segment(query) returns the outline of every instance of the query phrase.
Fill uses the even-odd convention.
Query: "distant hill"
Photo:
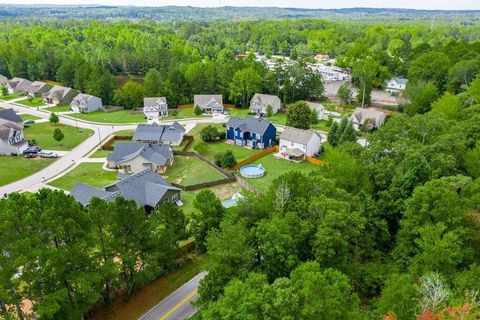
[[[421,20],[434,18],[444,22],[451,22],[467,24],[480,24],[480,11],[436,11],[405,9],[363,8],[331,9],[309,9],[287,8],[230,7],[208,8],[181,7],[175,6],[153,7],[115,6],[79,6],[67,5],[63,6],[49,5],[12,5],[0,4],[0,18],[20,19],[25,18],[51,18],[66,19],[70,18],[85,19],[150,19],[158,21],[213,21],[273,19],[286,19],[313,18],[334,19],[390,21]]]

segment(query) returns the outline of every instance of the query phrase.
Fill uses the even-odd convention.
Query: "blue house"
[[[231,117],[226,124],[227,131],[226,135],[227,141],[239,146],[245,146],[256,149],[262,149],[270,147],[273,145],[276,135],[276,127],[271,122],[261,118],[247,118]]]

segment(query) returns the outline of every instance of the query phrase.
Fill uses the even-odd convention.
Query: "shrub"
[[[217,128],[211,125],[206,126],[208,127],[203,128],[200,132],[201,139],[206,142],[209,141],[215,141],[219,139],[220,139],[220,133]]]
[[[230,168],[236,165],[238,163],[237,162],[234,155],[232,151],[225,151],[227,152],[216,154],[215,157],[215,163],[219,166],[225,168]]]
[[[194,114],[198,116],[202,114],[203,113],[201,108],[197,105],[196,105],[194,109]]]
[[[58,124],[59,122],[59,118],[57,114],[56,116],[56,114],[52,112],[50,115],[49,120],[52,124]]]

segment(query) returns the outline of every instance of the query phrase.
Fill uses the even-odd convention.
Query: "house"
[[[54,86],[48,91],[41,95],[43,99],[46,104],[53,105],[69,104],[72,102],[73,98],[77,96],[79,92],[76,90],[71,88],[60,86]]]
[[[98,189],[81,183],[77,183],[70,194],[73,197],[84,206],[88,205],[92,198],[96,197],[106,201],[112,201],[117,197],[122,197],[126,199],[135,201],[138,207],[143,207],[147,212],[151,212],[161,204],[165,202],[176,202],[180,200],[180,189],[173,186],[156,173],[147,169],[129,176],[120,174],[118,182],[108,185],[102,189]]]
[[[386,85],[387,87],[385,91],[394,94],[392,93],[397,93],[405,90],[406,86],[408,82],[408,79],[399,77],[394,77],[388,81]]]
[[[383,112],[374,109],[360,108],[361,107],[354,109],[354,112],[350,118],[352,122],[354,129],[358,131],[363,127],[367,125],[372,128],[378,128],[384,124],[386,116]]]
[[[279,153],[275,156],[295,161],[301,161],[308,157],[318,154],[320,149],[322,140],[319,134],[311,130],[304,130],[291,127],[286,127],[280,136],[279,147]]]
[[[256,93],[252,98],[250,102],[250,106],[249,111],[253,113],[259,114],[267,114],[267,110],[268,106],[272,106],[272,114],[276,113],[280,110],[281,106],[281,101],[277,96],[273,95],[262,94]]]
[[[51,85],[41,81],[33,81],[26,91],[29,96],[34,97],[38,97],[42,96],[42,94],[49,91],[52,87]]]
[[[175,121],[170,125],[156,124],[158,123],[148,124],[142,124],[138,125],[135,133],[133,137],[134,141],[138,142],[154,144],[165,144],[173,146],[178,146],[182,143],[185,132],[185,128]]]
[[[126,172],[137,172],[148,169],[158,173],[164,173],[169,166],[173,165],[174,158],[172,149],[169,145],[161,144],[151,144],[132,142],[134,143],[119,143],[115,144],[113,152],[110,153],[107,158],[107,166],[112,169],[120,169]]]
[[[318,115],[318,119],[321,120],[325,119],[328,117],[325,111],[326,111],[324,106],[321,104],[316,102],[312,102],[306,101],[307,104],[311,109],[316,111]]]
[[[23,130],[24,127],[22,118],[15,113],[13,109],[2,109],[0,112],[0,155],[22,154],[24,150],[28,149],[28,142],[24,139]]]
[[[273,145],[276,137],[276,127],[270,122],[261,117],[259,118],[247,118],[231,117],[226,124],[227,133],[226,134],[227,142],[241,146],[257,149],[262,149],[270,147]]]
[[[0,74],[0,86],[6,86],[8,82],[8,78]]]
[[[28,88],[31,86],[32,82],[26,79],[17,77],[13,78],[7,82],[6,86],[10,94],[20,92],[18,93],[23,93],[27,92]]]
[[[86,94],[80,93],[74,97],[70,105],[71,110],[75,112],[87,113],[96,111],[100,110],[103,106],[101,98],[94,96]]]
[[[217,113],[224,113],[223,99],[222,95],[194,95],[194,103],[193,107],[195,108],[198,106],[201,108],[202,112],[206,114]]]
[[[160,117],[164,117],[168,116],[168,105],[165,97],[157,97],[153,98],[144,98],[144,104],[143,111],[148,120],[152,120],[157,119]]]

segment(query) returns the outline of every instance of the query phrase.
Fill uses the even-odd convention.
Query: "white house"
[[[278,96],[272,95],[262,94],[256,93],[252,98],[250,102],[250,106],[249,111],[253,113],[260,114],[266,114],[268,106],[272,106],[272,114],[276,113],[280,110],[281,106],[281,102]]]
[[[275,156],[294,161],[302,161],[308,156],[312,156],[318,153],[320,149],[322,140],[319,134],[311,130],[304,130],[291,127],[286,127],[280,136],[279,147],[279,153]]]
[[[312,102],[306,101],[307,104],[311,109],[316,111],[318,115],[318,119],[321,120],[325,119],[328,117],[325,112],[325,107],[321,104],[316,102]]]
[[[86,94],[81,93],[76,96],[75,96],[70,104],[70,107],[72,111],[76,112],[87,113],[96,111],[100,110],[103,106],[101,98],[94,96]]]
[[[397,93],[405,90],[406,86],[408,82],[408,79],[399,77],[394,77],[388,81],[387,82],[387,87],[385,91],[394,94],[392,93]]]
[[[168,105],[165,97],[154,97],[150,98],[144,98],[144,104],[143,111],[148,120],[154,120],[159,118],[160,117],[164,117],[168,116]]]
[[[202,112],[206,114],[217,113],[224,113],[223,99],[222,95],[194,95],[194,104],[193,106],[194,108],[198,106],[201,108]]]
[[[352,121],[353,128],[358,131],[358,130],[362,129],[363,126],[367,125],[372,128],[378,128],[384,124],[386,117],[385,113],[374,109],[360,108],[355,108],[354,112],[350,118],[350,121]]]
[[[0,155],[22,154],[24,150],[28,149],[28,142],[24,139],[23,130],[23,121],[20,116],[15,113],[13,109],[4,109],[0,111]]]

